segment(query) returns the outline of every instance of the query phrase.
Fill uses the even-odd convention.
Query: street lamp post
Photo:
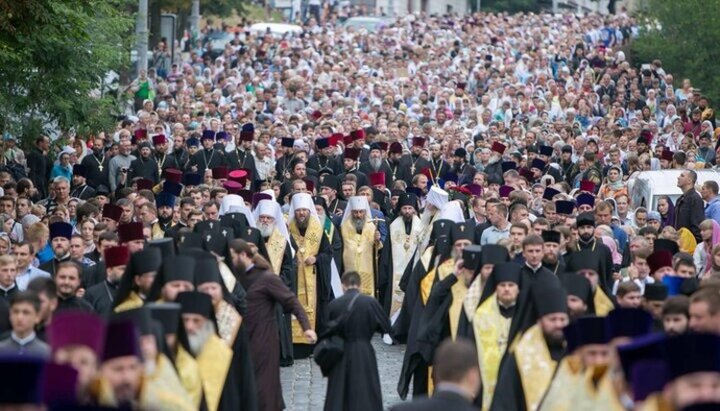
[[[138,76],[142,70],[147,71],[148,63],[147,59],[148,49],[148,0],[139,0],[139,4],[136,25],[137,47],[137,74]]]
[[[190,20],[191,36],[195,36],[199,32],[200,10],[200,0],[192,0]]]

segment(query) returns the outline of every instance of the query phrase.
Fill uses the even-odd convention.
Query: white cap
[[[438,209],[442,209],[442,208],[448,201],[448,193],[442,189],[437,186],[432,186],[427,196],[426,200],[428,204],[432,204],[434,206]]]
[[[461,223],[465,221],[465,219],[460,203],[457,201],[450,201],[444,204],[440,210],[440,214],[439,219],[451,220],[456,223]]]
[[[264,199],[260,201],[253,212],[254,218],[257,222],[260,216],[269,216],[275,218],[275,227],[278,229],[288,242],[287,244],[290,245],[289,233],[286,226],[282,211],[279,204],[273,200]]]
[[[296,193],[292,195],[289,213],[289,222],[293,221],[295,217],[295,210],[300,209],[308,209],[310,212],[310,214],[319,220],[315,206],[311,196],[307,193]]]

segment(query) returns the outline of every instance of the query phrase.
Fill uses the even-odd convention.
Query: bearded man
[[[388,265],[392,269],[392,275],[382,300],[385,309],[389,312],[392,324],[397,320],[404,297],[404,292],[400,287],[401,280],[407,271],[413,268],[413,259],[418,250],[418,239],[423,230],[424,226],[417,214],[418,199],[413,193],[403,193],[399,196],[396,208],[399,212],[399,216],[390,225],[390,248]]]
[[[324,233],[323,226],[318,216],[311,196],[306,193],[295,193],[291,199],[289,229],[290,235],[297,246],[295,255],[297,264],[296,276],[297,280],[293,285],[299,301],[307,315],[311,327],[319,334],[323,331],[325,325],[321,322],[324,317],[327,305],[332,298],[331,277],[332,249],[327,237]],[[312,353],[313,345],[309,344],[300,323],[295,318],[292,323],[293,350],[295,359],[306,358]]]
[[[359,170],[369,176],[374,173],[383,173],[385,177],[386,186],[391,188],[394,183],[393,174],[389,164],[385,159],[384,153],[388,150],[388,143],[384,142],[373,142],[370,146],[369,157],[367,162],[361,163]]]
[[[375,296],[379,282],[378,269],[381,265],[378,261],[377,251],[381,249],[380,234],[375,223],[371,219],[371,211],[366,196],[354,196],[349,199],[340,228],[344,246],[343,255],[343,264],[345,272],[350,271],[357,271],[361,278],[361,292],[366,295]]]
[[[264,199],[260,201],[254,211],[254,216],[257,223],[257,227],[265,243],[266,256],[271,266],[271,271],[276,274],[289,289],[293,289],[296,282],[297,267],[294,259],[295,249],[285,224],[279,204],[273,200]],[[280,353],[280,364],[284,366],[293,364],[293,359],[291,329],[291,316],[285,314],[281,304],[275,303],[276,315],[279,327],[279,335],[281,348]]]

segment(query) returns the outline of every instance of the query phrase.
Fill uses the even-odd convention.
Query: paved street
[[[281,368],[281,379],[286,406],[288,411],[315,411],[322,410],[326,391],[327,381],[322,375],[318,366],[310,359],[296,361],[293,367]],[[376,336],[372,341],[377,357],[384,404],[386,408],[400,401],[396,391],[397,383],[401,369],[404,350],[404,346],[389,346],[383,343],[380,337]]]

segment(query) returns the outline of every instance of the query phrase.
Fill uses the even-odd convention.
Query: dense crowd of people
[[[406,16],[374,32],[309,20],[300,35],[257,34],[242,26],[215,28],[236,33],[218,56],[209,41],[192,42],[180,61],[141,72],[128,88],[136,106],[111,130],[71,137],[64,147],[41,135],[26,152],[11,133],[4,133],[0,188],[0,375],[9,376],[0,403],[55,407],[127,407],[152,410],[283,410],[280,368],[312,355],[328,379],[325,410],[381,410],[383,402],[372,337],[379,332],[386,344],[404,344],[404,360],[397,388],[401,398],[414,397],[394,410],[675,410],[720,408],[720,210],[717,170],[720,147],[712,103],[687,78],[680,81],[664,71],[661,60],[629,63],[623,50],[637,33],[637,22],[629,15],[478,14],[465,16]],[[645,171],[658,171],[679,193],[648,199],[634,194],[634,180]]]

